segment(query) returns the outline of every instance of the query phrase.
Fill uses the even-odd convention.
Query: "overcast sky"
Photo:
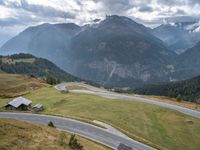
[[[115,14],[129,17],[135,20],[148,26],[153,27],[158,25],[167,20],[174,21],[189,21],[200,17],[200,0],[0,0],[0,34],[9,34],[13,35],[19,32],[28,26],[40,24],[46,22],[52,23],[63,22],[73,22],[82,25],[88,23],[97,18],[103,19],[107,15],[111,15]]]

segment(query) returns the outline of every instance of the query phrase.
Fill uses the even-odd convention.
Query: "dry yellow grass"
[[[42,125],[35,124],[19,121],[8,119],[0,119],[0,150],[70,150],[68,143],[70,136],[68,133],[59,131],[56,129],[52,128]],[[84,149],[85,150],[108,150],[108,148],[93,142],[77,136],[78,141],[83,145]]]
[[[27,76],[18,75],[14,74],[0,73],[0,97],[14,97],[26,94],[45,85],[46,84],[42,81],[35,78],[34,78]]]

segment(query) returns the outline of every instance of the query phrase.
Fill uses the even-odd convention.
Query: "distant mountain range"
[[[175,52],[179,54],[187,50],[188,49],[193,47],[196,43],[200,41],[200,22],[196,21],[192,21],[194,22],[183,22],[171,23],[163,24],[152,30],[152,34],[159,38],[160,39],[167,44],[170,49]]]
[[[156,28],[154,31],[126,17],[119,16],[113,15],[115,16],[107,16],[106,19],[94,24],[80,27],[75,24],[44,24],[34,27],[30,27],[25,30],[2,46],[0,50],[0,53],[5,54],[9,54],[23,52],[30,53],[42,57],[47,58],[66,71],[74,75],[88,80],[88,79],[105,85],[129,87],[130,86],[136,86],[140,84],[164,81],[178,80],[188,78],[199,73],[195,69],[191,72],[187,69],[189,68],[182,63],[178,64],[184,54],[179,56],[173,51],[171,49],[170,45],[165,43],[160,39],[152,34],[156,32]]]

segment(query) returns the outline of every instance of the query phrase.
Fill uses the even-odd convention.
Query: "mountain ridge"
[[[121,16],[114,15],[112,16],[107,16],[106,19],[94,24],[80,27],[75,24],[45,24],[35,27],[29,28],[17,36],[17,42],[11,40],[1,48],[1,51],[8,51],[15,52],[24,51],[16,44],[20,43],[28,49],[28,53],[48,59],[66,71],[74,75],[87,80],[89,79],[104,85],[119,86],[127,87],[132,86],[136,86],[140,84],[165,81],[166,82],[174,80],[182,80],[199,74],[194,69],[192,73],[186,68],[187,72],[180,69],[180,65],[175,62],[180,59],[178,55],[169,49],[164,42],[153,35],[152,34],[151,30],[129,18]],[[24,42],[24,37],[26,40],[32,39],[28,42]],[[29,38],[25,36],[27,34]]]
[[[182,53],[188,49],[193,47],[196,43],[200,41],[200,23],[197,21],[194,21],[190,22],[179,22],[162,24],[151,31],[152,34],[159,38],[168,45],[169,48],[179,54]]]

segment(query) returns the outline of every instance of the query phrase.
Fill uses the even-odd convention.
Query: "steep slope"
[[[175,98],[178,96],[187,101],[195,102],[200,103],[200,76],[194,78],[182,81],[166,83],[155,84],[145,85],[141,87],[135,89],[132,91],[138,94],[151,95],[167,96],[170,96]]]
[[[198,42],[194,47],[190,49],[178,56],[178,60],[179,64],[181,64],[187,68],[192,68],[190,69],[199,70],[200,72],[200,42]]]
[[[66,81],[80,81],[80,79],[73,76],[65,72],[59,68],[54,64],[51,62],[47,60],[42,58],[38,58],[29,54],[13,54],[15,55],[5,56],[0,56],[0,70],[7,73],[22,74],[32,75],[38,77],[45,77],[48,75],[49,75],[59,80]]]
[[[0,33],[0,47],[4,44],[10,39],[12,38],[12,36],[8,34],[2,33]]]
[[[178,77],[183,79],[187,78],[191,78],[193,79],[190,79],[182,81],[167,83],[148,85],[135,89],[134,92],[141,94],[154,95],[162,95],[167,96],[172,90],[173,97],[177,97],[180,94],[183,99],[189,101],[196,102],[200,103],[200,75],[199,77],[200,71],[200,42],[198,42],[193,48],[189,49],[185,52],[177,56],[175,65],[174,65],[176,69],[176,75],[177,79]],[[191,77],[195,77],[196,78],[194,78]]]
[[[81,29],[80,27],[72,23],[66,24],[46,24],[48,23],[37,26],[28,28],[15,37],[10,40],[3,45],[0,50],[1,54],[7,55],[5,54],[24,53],[30,53],[36,56],[46,58],[52,61],[61,67],[64,65],[65,56],[63,55],[65,52],[68,46],[70,38],[77,34]]]
[[[89,27],[85,30],[73,38],[70,47],[73,51],[70,52],[71,59],[70,62],[75,66],[71,72],[76,75],[80,75],[82,78],[89,79],[102,83],[114,85],[119,86],[127,86],[131,84],[131,83],[136,84],[146,82],[154,82],[164,80],[168,81],[170,74],[170,69],[167,67],[172,63],[172,59],[175,54],[167,49],[163,42],[155,37],[149,33],[148,29],[142,25],[137,23],[130,19],[125,17],[115,16],[108,16],[105,20],[96,25]]]
[[[171,23],[165,24],[163,24],[156,28],[152,30],[152,34],[159,38],[167,44],[171,50],[176,52],[177,53],[181,53],[188,49],[189,48],[193,47],[199,40],[200,42],[200,30],[198,29],[200,25],[198,22],[176,22],[178,23],[169,24]]]
[[[200,56],[200,42],[196,44],[193,48],[189,49],[185,52],[178,56],[177,55],[176,61],[177,59],[176,64],[176,68],[178,68],[176,72],[178,73],[176,74],[183,75],[183,78],[187,78],[196,76],[200,74],[200,58],[199,60]]]

